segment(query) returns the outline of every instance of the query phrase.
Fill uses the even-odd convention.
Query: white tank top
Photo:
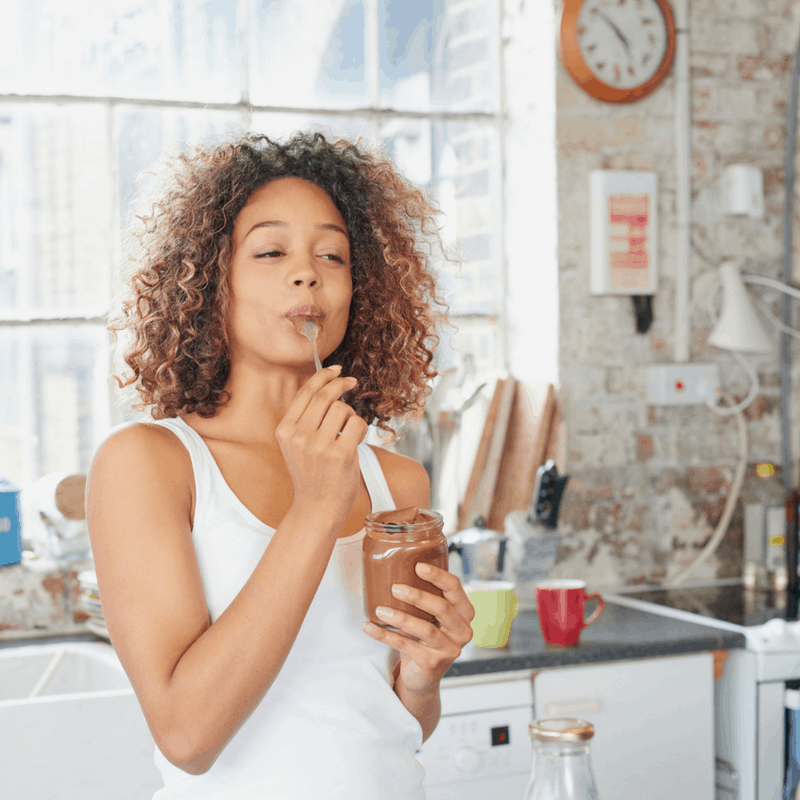
[[[392,690],[392,672],[399,656],[392,648],[371,638],[361,629],[366,618],[363,601],[362,531],[337,540],[326,570],[287,659],[270,689],[206,774],[192,776],[171,764],[155,747],[155,761],[166,783],[153,800],[424,800],[424,769],[415,755],[423,743],[421,726]],[[179,437],[190,454],[196,489],[196,506],[192,535],[212,622],[217,619],[245,584],[275,533],[243,505],[226,482],[202,437],[180,418],[156,421]],[[367,443],[358,447],[360,467],[375,512],[396,507],[375,454]]]

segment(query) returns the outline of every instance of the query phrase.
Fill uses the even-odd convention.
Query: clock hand
[[[597,8],[597,12],[602,19],[609,25],[621,41],[624,46],[630,62],[632,66],[633,62],[631,51],[631,48],[628,40],[618,26],[601,10]]]

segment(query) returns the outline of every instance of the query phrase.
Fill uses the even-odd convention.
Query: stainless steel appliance
[[[800,623],[797,597],[786,591],[764,591],[752,589],[735,580],[699,586],[648,589],[604,594],[605,601],[742,633],[746,639],[746,649],[729,651],[723,663],[722,676],[715,681],[715,730],[717,781],[717,800],[779,800],[783,795],[787,735],[786,730],[787,683],[800,679]]]
[[[450,537],[448,551],[457,553],[461,558],[462,584],[475,580],[496,580],[504,578],[505,557],[507,538],[503,533],[486,528],[483,519],[479,517],[474,527],[462,530]]]

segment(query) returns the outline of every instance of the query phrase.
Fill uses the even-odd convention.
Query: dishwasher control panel
[[[425,785],[431,785],[513,774],[530,774],[532,758],[532,747],[528,726],[532,719],[532,707],[479,712],[446,717],[442,717],[437,728],[421,749],[418,756],[426,771]]]
[[[529,681],[508,681],[501,685],[490,685],[461,686],[449,692],[442,687],[442,716],[436,729],[417,755],[426,770],[425,787],[470,783],[483,779],[517,775],[524,784],[530,774],[532,758],[532,745],[528,727],[533,718],[532,690]]]

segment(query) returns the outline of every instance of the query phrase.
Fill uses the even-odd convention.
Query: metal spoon
[[[319,371],[322,367],[318,354],[316,346],[316,339],[320,329],[312,317],[304,316],[298,316],[291,318],[297,331],[307,338],[311,342],[316,371]],[[340,400],[344,400],[346,393],[340,397]]]
[[[302,316],[293,319],[301,322],[295,322],[296,329],[310,341],[312,348],[316,371],[319,371],[322,367],[318,354],[316,346],[316,339],[320,329],[312,317]]]

